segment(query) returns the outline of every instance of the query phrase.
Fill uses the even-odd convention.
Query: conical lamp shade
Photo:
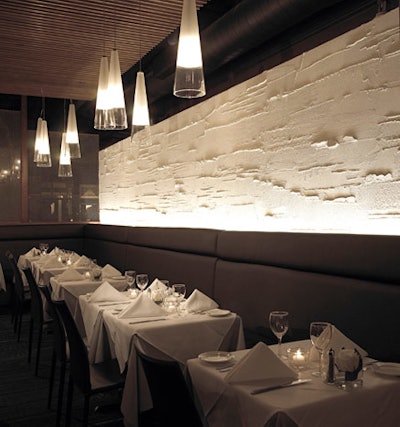
[[[111,53],[108,87],[109,105],[114,115],[114,121],[115,129],[127,129],[128,125],[127,122],[127,118],[123,88],[121,74],[119,58],[118,52],[115,48]]]
[[[38,156],[41,144],[42,132],[42,119],[40,116],[37,121],[37,125],[36,132],[34,150],[34,162],[36,163],[38,160]]]
[[[79,139],[76,117],[75,106],[73,103],[70,103],[69,108],[67,124],[66,142],[69,146],[70,154],[71,158],[81,158]]]
[[[60,177],[72,177],[72,170],[70,154],[70,146],[66,141],[66,134],[67,133],[63,132],[62,137],[60,152],[58,175]]]
[[[176,66],[174,86],[173,92],[175,96],[185,98],[195,98],[204,96],[206,92],[204,80],[202,56],[200,38],[197,17],[196,5],[195,0],[184,0],[183,5]]]
[[[136,78],[136,82],[134,100],[133,110],[132,125],[132,134],[133,134],[141,130],[146,126],[149,126],[150,122],[148,104],[146,89],[145,81],[145,77],[143,71],[138,71]]]
[[[108,60],[106,56],[103,56],[101,59],[99,77],[97,94],[95,115],[94,124],[94,128],[100,130],[105,130],[114,129],[115,127],[113,112],[110,106],[110,100],[108,96],[108,85],[109,77]]]
[[[47,120],[41,119],[41,129],[39,143],[38,152],[36,158],[36,165],[39,167],[52,167],[50,148],[48,132],[47,124]]]

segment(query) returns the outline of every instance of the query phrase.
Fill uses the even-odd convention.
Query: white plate
[[[233,355],[227,352],[219,351],[213,351],[209,352],[201,353],[198,357],[200,360],[209,363],[217,364],[222,363],[226,363],[232,361],[234,357]]]
[[[400,363],[387,363],[379,362],[373,365],[372,364],[374,372],[381,375],[390,376],[400,376]]]
[[[228,310],[216,309],[212,309],[207,312],[208,315],[214,317],[223,317],[228,315],[232,312]]]
[[[121,280],[126,278],[123,276],[112,276],[111,279],[116,280]]]

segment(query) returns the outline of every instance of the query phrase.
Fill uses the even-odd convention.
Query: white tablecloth
[[[400,393],[400,378],[387,378],[374,374],[370,368],[363,373],[363,387],[350,391],[344,391],[333,385],[325,384],[321,378],[313,377],[310,371],[302,372],[303,377],[311,378],[312,382],[293,387],[274,390],[256,395],[250,395],[251,390],[255,388],[250,385],[231,385],[224,381],[226,373],[218,371],[214,366],[207,365],[197,359],[189,360],[187,365],[193,387],[209,427],[227,426],[232,427],[263,427],[267,426],[286,427],[303,427],[316,426],[333,427],[342,426],[385,427],[399,425],[400,415],[400,407],[398,403],[398,397]],[[238,360],[245,354],[246,350],[235,354]]]
[[[217,318],[199,314],[192,314],[182,317],[169,317],[165,320],[134,324],[128,323],[138,319],[119,319],[115,314],[115,308],[125,306],[119,303],[113,306],[89,303],[86,296],[81,296],[79,300],[86,331],[89,338],[89,354],[92,362],[104,360],[105,357],[117,357],[121,370],[127,369],[127,374],[121,409],[124,415],[125,426],[137,426],[137,416],[138,412],[137,399],[140,387],[142,411],[150,407],[145,385],[143,388],[143,378],[137,378],[137,366],[135,344],[140,344],[143,350],[147,353],[160,358],[178,360],[183,366],[188,359],[195,357],[200,353],[217,349],[232,350],[244,348],[244,339],[241,319],[235,314]]]

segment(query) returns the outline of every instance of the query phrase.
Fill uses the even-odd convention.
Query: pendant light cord
[[[139,71],[142,71],[142,36],[141,38],[142,30],[142,24],[143,22],[142,17],[141,4],[141,0],[139,0]]]

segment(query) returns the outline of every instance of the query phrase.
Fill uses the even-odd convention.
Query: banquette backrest
[[[209,295],[213,295],[213,287],[216,258],[215,254],[217,241],[218,231],[204,229],[141,227],[103,226],[91,224],[85,228],[85,245],[86,253],[97,259],[100,264],[110,263],[123,271],[127,269],[133,269],[140,273],[148,273],[150,281],[156,278],[169,280],[174,283],[187,283],[188,293],[197,288]]]
[[[216,269],[214,287],[214,297],[221,305],[239,313],[243,317],[248,346],[263,338],[268,324],[267,316],[270,311],[280,309],[289,311],[293,338],[302,338],[308,336],[308,328],[311,321],[320,320],[330,321],[375,357],[387,360],[400,360],[400,339],[397,332],[400,327],[400,263],[396,260],[400,249],[400,238],[387,236],[358,236],[330,234],[268,233],[221,231],[218,240]]]
[[[196,287],[215,299],[221,306],[236,312],[242,317],[248,346],[255,344],[258,340],[275,341],[267,331],[267,317],[269,312],[276,309],[287,309],[290,313],[291,327],[287,339],[307,338],[310,321],[329,320],[376,358],[400,361],[400,263],[398,259],[400,252],[400,236],[386,236],[303,233],[247,232],[200,229],[116,226],[96,224],[72,224],[0,226],[0,254],[3,267],[8,265],[4,258],[5,250],[11,250],[17,256],[43,241],[82,253],[98,260],[99,265],[112,264],[122,272],[127,269],[149,273],[151,282],[155,277],[169,280],[174,283],[182,282],[187,284],[188,294]]]

